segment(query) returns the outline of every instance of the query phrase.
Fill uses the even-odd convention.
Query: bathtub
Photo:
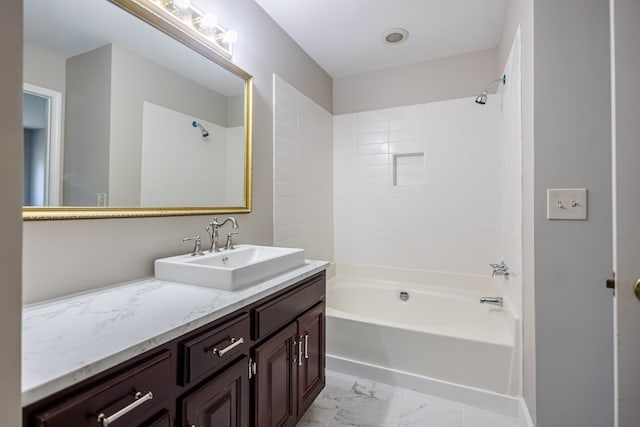
[[[329,359],[339,359],[474,388],[509,395],[517,394],[517,360],[515,346],[517,335],[517,320],[508,307],[498,307],[478,302],[481,296],[498,296],[489,279],[451,275],[443,277],[441,273],[412,275],[405,272],[397,275],[402,281],[391,280],[394,275],[373,266],[373,274],[360,270],[360,276],[339,274],[327,282],[327,353]],[[459,283],[465,279],[477,283]]]

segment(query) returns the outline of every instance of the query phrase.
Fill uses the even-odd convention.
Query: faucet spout
[[[218,222],[218,218],[216,216],[206,229],[209,234],[211,244],[209,252],[220,252],[219,241],[219,228],[223,226],[228,222],[232,222],[232,228],[235,229],[239,228],[237,221],[234,217],[227,217],[223,222]]]
[[[495,305],[502,307],[503,305],[503,297],[481,297],[480,299],[480,303],[483,303]]]

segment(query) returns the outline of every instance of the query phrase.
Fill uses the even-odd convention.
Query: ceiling
[[[499,41],[508,0],[255,0],[333,79],[405,65],[415,64],[434,59],[496,47]],[[410,35],[406,41],[397,45],[384,44],[382,35],[385,30],[398,27],[406,29]]]

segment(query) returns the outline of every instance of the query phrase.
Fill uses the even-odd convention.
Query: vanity
[[[187,427],[230,426],[249,427],[294,426],[325,386],[325,308],[326,262],[306,260],[303,266],[251,286],[232,292],[153,279],[149,279],[25,307],[23,314],[23,427],[94,426]]]

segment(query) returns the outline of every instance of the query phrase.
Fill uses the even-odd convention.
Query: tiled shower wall
[[[500,145],[499,134],[500,95],[490,95],[488,103],[482,107],[469,98],[334,116],[334,221],[335,261],[339,264],[356,264],[486,275],[490,273],[488,263],[497,261],[498,231],[498,209]]]
[[[273,220],[274,246],[300,247],[305,249],[305,256],[312,259],[333,260],[333,233],[332,160],[332,115],[279,77],[274,74],[274,211]]]
[[[507,77],[507,84],[499,87],[498,92],[502,95],[500,114],[500,170],[498,208],[498,258],[505,261],[509,268],[510,274],[508,280],[497,277],[493,279],[501,288],[503,292],[513,303],[518,313],[522,315],[522,297],[523,293],[522,264],[523,253],[522,246],[522,172],[521,83],[521,57],[520,30],[518,30],[506,63],[504,73]]]

